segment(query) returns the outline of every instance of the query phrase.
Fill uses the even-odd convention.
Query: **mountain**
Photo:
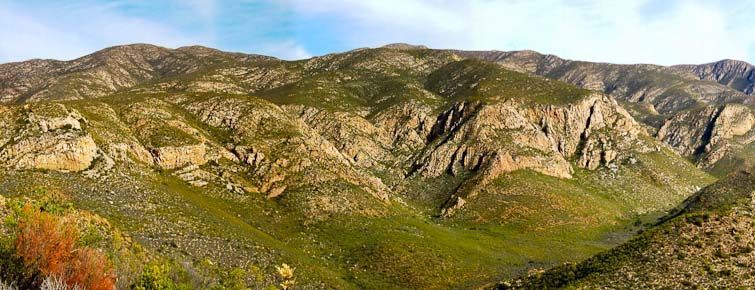
[[[736,172],[702,190],[689,198],[659,224],[625,244],[580,263],[560,266],[546,272],[535,273],[513,283],[500,284],[499,288],[553,288],[560,287],[592,289],[607,285],[618,288],[647,288],[658,289],[751,287],[755,282],[752,277],[752,265],[755,261],[753,250],[753,196],[755,192],[755,176],[750,169]]]
[[[109,94],[160,78],[190,74],[198,70],[231,62],[240,63],[263,59],[273,59],[270,57],[222,52],[217,50],[198,46],[184,47],[173,50],[146,44],[137,44],[107,48],[93,54],[70,61],[42,60],[34,60],[23,62],[9,63],[0,65],[0,103],[19,103],[49,100],[70,100],[91,98]]]
[[[453,52],[406,45],[359,50],[294,61],[194,47],[171,49],[139,44],[109,48],[72,61],[37,60],[0,65],[0,193],[16,202],[63,199],[78,210],[97,214],[144,252],[146,263],[137,264],[108,251],[124,288],[163,272],[173,280],[201,289],[237,282],[253,289],[288,283],[307,288],[474,288],[519,275],[534,267],[545,267],[583,259],[627,240],[637,230],[715,179],[656,138],[609,94],[521,72]],[[13,222],[4,231],[13,232]]]
[[[750,95],[755,94],[755,67],[748,63],[736,60],[722,60],[717,62],[700,65],[679,65],[671,67],[672,70],[685,77],[714,81]]]
[[[680,65],[668,67],[642,64],[634,65],[623,65],[566,60],[552,55],[545,55],[532,51],[501,52],[497,51],[454,51],[459,55],[497,63],[506,68],[538,75],[566,82],[585,88],[604,92],[620,101],[636,119],[647,125],[657,139],[673,146],[677,151],[691,159],[700,167],[719,175],[750,166],[755,147],[755,97],[753,90],[755,82],[755,70],[753,65],[741,61],[727,60],[701,65]]]

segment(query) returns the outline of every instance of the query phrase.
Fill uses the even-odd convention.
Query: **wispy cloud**
[[[351,46],[373,46],[391,42],[409,42],[427,44],[434,47],[447,47],[469,49],[498,49],[503,50],[532,49],[578,59],[627,63],[648,62],[666,64],[703,62],[727,58],[750,59],[749,47],[755,43],[755,33],[750,24],[742,25],[742,18],[752,20],[752,13],[740,13],[742,7],[753,7],[745,1],[653,1],[649,0],[629,1],[596,1],[578,0],[550,1],[543,0],[521,1],[495,1],[485,0],[455,1],[431,0],[335,0],[323,1],[289,0],[290,5],[302,16],[338,19],[346,24],[336,27],[340,36],[349,40]]]
[[[122,13],[114,3],[62,4],[41,9],[37,6],[28,7],[4,1],[0,4],[0,36],[4,41],[0,42],[0,62],[13,61],[35,58],[71,59],[108,46],[141,42],[173,47],[205,42],[199,36],[187,34],[173,27],[151,20]]]
[[[253,50],[259,54],[275,56],[282,59],[289,60],[296,60],[310,58],[314,56],[306,50],[302,45],[293,40],[288,39],[280,42],[273,42],[262,45]]]
[[[127,43],[144,42],[170,47],[197,44],[228,50],[267,54],[286,59],[306,58],[310,56],[396,42],[416,43],[438,48],[517,50],[530,49],[574,59],[623,63],[649,63],[668,64],[709,62],[725,58],[744,59],[755,63],[755,31],[752,27],[755,2],[746,0],[638,0],[616,1],[588,0],[320,0],[176,0],[154,1],[119,0],[73,0],[69,1],[35,0],[16,1],[0,0],[0,62],[39,58],[71,59],[108,46]]]

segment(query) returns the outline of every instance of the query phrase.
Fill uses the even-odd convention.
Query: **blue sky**
[[[659,64],[704,63],[726,58],[745,60],[755,64],[755,1],[738,0],[647,0],[625,1],[603,0],[373,0],[268,0],[227,1],[223,0],[168,0],[164,1],[94,0],[45,1],[37,0],[0,0],[0,62],[18,61],[33,58],[72,59],[109,46],[131,43],[149,43],[170,47],[199,44],[224,50],[271,55],[287,59],[299,59],[362,47],[373,47],[396,42],[422,44],[437,48],[517,50],[529,49],[573,59],[622,63],[655,63]]]

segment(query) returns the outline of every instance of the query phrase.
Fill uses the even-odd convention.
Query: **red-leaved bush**
[[[91,290],[114,290],[114,276],[113,271],[103,253],[90,248],[76,248],[75,245],[78,238],[78,231],[74,225],[55,215],[41,211],[30,206],[26,206],[23,210],[23,215],[19,223],[19,230],[15,242],[15,251],[22,261],[27,270],[39,273],[46,277],[53,276],[62,278],[69,286],[79,285]]]

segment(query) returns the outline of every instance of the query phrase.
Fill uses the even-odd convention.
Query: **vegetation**
[[[752,283],[750,271],[744,267],[753,261],[752,218],[748,212],[752,207],[751,201],[755,188],[755,177],[748,171],[740,171],[732,174],[695,194],[653,227],[635,237],[631,241],[576,264],[572,263],[560,265],[549,270],[533,272],[523,278],[502,283],[497,287],[502,289],[515,288],[592,288],[603,285],[632,288],[661,287],[665,288],[692,287],[735,287]]]
[[[543,78],[535,77],[522,73],[504,69],[497,65],[477,60],[469,59],[450,63],[429,75],[426,86],[429,90],[454,100],[465,99],[480,99],[495,102],[500,102],[510,99],[525,101],[530,101],[541,104],[563,104],[572,103],[583,98],[589,94],[589,90],[579,88],[565,83]]]
[[[89,289],[112,289],[115,284],[115,275],[108,259],[100,250],[78,245],[80,236],[79,230],[74,226],[72,217],[64,216],[65,212],[49,203],[45,203],[39,208],[37,204],[27,203],[21,208],[16,207],[13,215],[6,217],[6,223],[12,226],[11,235],[15,237],[11,245],[5,244],[3,251],[5,257],[2,268],[4,279],[11,279],[18,285],[25,288],[42,285],[46,278],[53,277],[62,281],[70,287],[83,287]]]

